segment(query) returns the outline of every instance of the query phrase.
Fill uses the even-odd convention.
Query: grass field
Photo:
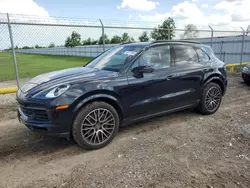
[[[84,57],[80,57],[60,56],[44,55],[24,54],[18,53],[16,55],[17,57],[17,61],[19,73],[20,78],[26,78],[33,77],[42,73],[68,68],[76,67],[78,66],[82,66],[89,62],[92,58]],[[15,79],[15,74],[12,55],[11,53],[4,52],[0,52],[0,81],[7,80],[11,80]]]

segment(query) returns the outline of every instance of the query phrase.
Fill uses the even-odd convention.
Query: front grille
[[[20,108],[24,115],[28,117],[31,120],[44,121],[48,121],[49,119],[48,120],[48,115],[45,109],[40,108],[36,108],[28,107],[20,106]]]

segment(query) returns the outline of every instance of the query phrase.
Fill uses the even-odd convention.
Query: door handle
[[[212,72],[214,70],[211,68],[206,68],[208,69],[204,69],[203,72],[206,73]]]
[[[170,80],[172,79],[176,76],[172,75],[169,75],[165,77],[167,78],[165,79]]]

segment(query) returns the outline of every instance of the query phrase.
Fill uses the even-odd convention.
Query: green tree
[[[185,30],[182,36],[180,37],[183,39],[193,39],[198,37],[199,36],[199,32],[196,26],[192,24],[189,24],[185,26]]]
[[[110,41],[107,35],[105,33],[104,36],[105,44],[109,44],[110,42]],[[103,44],[103,37],[102,35],[99,39],[98,43],[99,45]]]
[[[173,19],[173,18],[170,17],[161,24],[163,25],[158,25],[158,27],[154,29],[151,33],[151,37],[156,40],[169,40],[173,39],[173,38],[175,35],[175,30],[176,28],[175,23]]]
[[[65,42],[65,47],[72,47],[76,46],[81,45],[81,35],[78,33],[74,31],[73,31],[71,35],[72,36],[67,37],[66,41]]]
[[[55,46],[55,44],[54,43],[50,43],[48,47],[49,48],[54,48]]]
[[[139,36],[138,40],[139,38],[140,42],[145,42],[149,41],[149,39],[148,35],[146,31],[145,31]]]
[[[110,43],[113,44],[121,43],[122,39],[120,36],[116,35],[114,35],[111,39]]]
[[[93,45],[97,45],[98,44],[98,40],[92,40],[91,44]]]
[[[37,43],[35,46],[35,48],[46,48],[42,46],[39,46]]]
[[[65,47],[71,47],[71,37],[70,36],[68,37],[67,38],[65,42]]]
[[[123,43],[128,42],[129,42],[130,37],[129,37],[128,33],[124,32],[126,33],[123,33],[121,38]]]
[[[132,37],[130,38],[129,36],[129,42],[131,43],[135,42],[134,38]]]
[[[12,47],[9,47],[9,48],[2,50],[4,51],[8,51],[12,50]]]
[[[126,32],[122,34],[121,38],[121,42],[124,43],[130,43],[135,42],[134,38],[129,36],[128,33],[126,33]]]
[[[85,45],[91,45],[92,43],[92,39],[90,37],[86,40],[83,40],[82,44]]]

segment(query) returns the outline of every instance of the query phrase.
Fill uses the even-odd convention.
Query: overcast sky
[[[205,29],[209,31],[199,31],[199,37],[211,37],[208,25],[211,25],[216,31],[213,36],[240,35],[242,34],[240,27],[246,29],[250,22],[250,0],[155,0],[79,0],[0,0],[0,13],[4,13],[34,15],[41,18],[40,21],[56,23],[63,21],[57,17],[75,18],[74,19],[65,20],[72,24],[76,17],[81,19],[79,23],[86,25],[100,25],[99,19],[103,19],[104,25],[113,24],[120,26],[134,27],[148,27],[152,28],[161,23],[165,19],[169,17],[173,17],[178,29],[184,29],[186,25],[191,23],[196,25],[200,29]],[[63,45],[67,37],[74,31],[80,32],[82,40],[89,38],[98,39],[101,35],[101,29],[97,28],[77,27],[67,27],[18,25],[13,25],[12,27],[15,45],[22,46],[33,46],[37,44],[43,46],[47,46],[51,43],[58,45]],[[105,28],[105,32],[110,38],[114,35],[120,35],[125,32],[136,39],[144,31],[140,29],[109,29]],[[7,25],[0,25],[0,49],[10,47]],[[34,21],[34,17],[14,16],[11,18],[18,18],[22,21]],[[184,31],[175,31],[175,38],[178,39]],[[238,32],[219,32],[222,30],[233,30]],[[117,22],[108,20],[124,20]],[[93,20],[85,19],[80,18],[91,18]],[[2,14],[5,19],[7,17]]]
[[[62,17],[107,19],[130,20],[157,21],[161,21],[170,16],[174,18],[177,23],[184,24],[192,23],[198,25],[205,25],[237,27],[241,26],[246,28],[250,21],[250,0],[173,0],[97,0],[24,0],[0,0],[0,13],[5,13],[7,12],[17,14],[25,14],[43,16],[47,17],[51,16]]]

